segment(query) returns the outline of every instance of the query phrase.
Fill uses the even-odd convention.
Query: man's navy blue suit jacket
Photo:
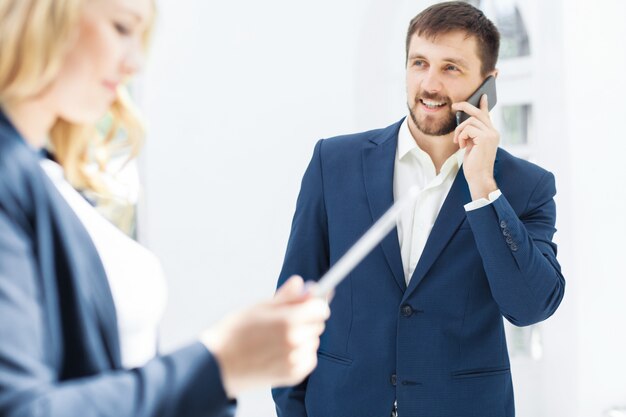
[[[407,288],[405,281],[397,234],[395,230],[339,285],[331,304],[332,313],[319,347],[317,369],[299,386],[275,389],[273,393],[279,417],[388,417],[396,398],[400,417],[514,417],[513,389],[502,316],[515,325],[524,326],[542,321],[554,313],[562,299],[565,285],[556,256],[556,246],[552,241],[555,230],[554,175],[499,148],[493,174],[502,195],[490,205],[467,213],[463,206],[472,199],[461,167],[433,227],[422,255]],[[399,122],[383,129],[319,141],[303,178],[279,285],[294,273],[308,280],[317,280],[393,203],[393,175],[399,127]]]
[[[131,370],[122,370],[115,309],[105,273],[95,248],[85,229],[39,166],[39,155],[27,145],[0,110],[0,417],[41,416],[51,417],[212,416],[231,415],[232,407],[225,395],[216,359],[198,342],[167,355],[155,358],[143,367]]]

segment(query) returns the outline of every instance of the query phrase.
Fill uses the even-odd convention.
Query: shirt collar
[[[409,153],[414,152],[419,159],[424,160],[424,158],[432,164],[432,161],[429,155],[418,146],[412,135],[408,126],[408,118],[411,116],[407,116],[404,120],[399,130],[398,136],[397,155],[398,160],[402,160]],[[465,149],[459,149],[444,162],[441,171],[443,172],[452,168],[460,168],[463,162],[465,151]]]
[[[403,122],[399,130],[398,135],[398,147],[397,156],[400,161],[408,154],[415,149],[421,150],[417,145],[409,129],[408,124],[408,117],[406,117]]]

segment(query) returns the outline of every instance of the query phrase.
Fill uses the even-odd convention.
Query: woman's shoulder
[[[37,206],[37,200],[45,195],[43,182],[41,176],[41,170],[38,165],[39,157],[36,151],[31,148],[18,136],[0,125],[0,208],[11,217],[20,216],[32,216]]]

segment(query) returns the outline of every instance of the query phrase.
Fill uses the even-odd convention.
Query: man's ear
[[[487,75],[493,75],[496,80],[499,73],[499,70],[496,68]]]

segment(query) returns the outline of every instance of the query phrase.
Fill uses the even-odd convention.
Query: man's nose
[[[430,67],[422,81],[421,86],[422,90],[432,93],[436,93],[442,89],[442,83],[440,78],[440,74],[435,70]]]

